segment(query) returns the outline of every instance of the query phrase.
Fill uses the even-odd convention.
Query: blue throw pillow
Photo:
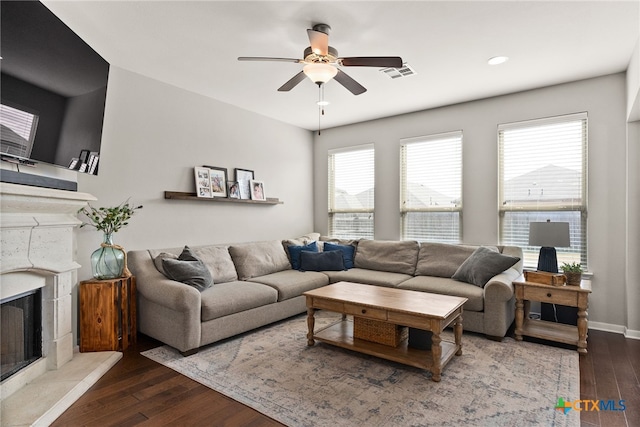
[[[296,270],[300,270],[300,255],[302,251],[318,252],[317,244],[315,241],[303,246],[296,246],[292,245],[287,247],[290,256],[291,266],[292,264],[292,269]]]
[[[354,267],[354,261],[355,247],[352,245],[346,245],[336,244],[325,242],[324,245],[324,252],[335,251],[341,251],[343,255],[344,262],[344,266],[346,269],[350,269]]]
[[[342,255],[339,251],[321,252],[316,252],[302,251],[300,254],[301,271],[339,271],[345,269]]]

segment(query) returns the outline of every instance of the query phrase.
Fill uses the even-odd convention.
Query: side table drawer
[[[555,304],[577,307],[578,303],[578,293],[571,290],[558,288],[556,289],[545,289],[528,286],[524,288],[524,300],[530,300]]]
[[[379,320],[387,320],[387,311],[383,309],[374,308],[368,307],[364,307],[359,305],[344,303],[344,313],[357,316],[362,317]]]

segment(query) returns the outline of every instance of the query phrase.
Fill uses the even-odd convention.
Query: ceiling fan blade
[[[344,66],[365,66],[385,68],[401,68],[403,64],[402,57],[347,57],[345,58],[339,58],[339,62]]]
[[[318,31],[312,29],[308,29],[307,31],[311,47],[313,52],[319,55],[328,55],[328,34]]]
[[[338,69],[338,72],[334,78],[338,82],[355,95],[363,94],[367,89],[365,88],[352,78],[342,71]]]
[[[301,82],[306,78],[306,76],[303,71],[301,71],[293,77],[278,89],[278,91],[289,91],[299,84]]]
[[[303,61],[304,60],[290,58],[286,58],[266,57],[238,57],[239,62],[240,61],[271,61],[288,62],[299,63]]]

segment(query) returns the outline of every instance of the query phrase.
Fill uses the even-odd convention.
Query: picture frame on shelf
[[[235,199],[240,199],[239,184],[235,181],[227,181],[228,197],[228,198]]]
[[[213,166],[204,165],[203,167],[209,169],[211,192],[211,197],[227,197],[227,169]]]
[[[90,150],[84,149],[80,151],[79,159],[81,163],[83,163],[88,164],[89,162]]]
[[[197,197],[208,198],[212,198],[211,192],[210,169],[205,167],[195,167],[194,172],[196,192]]]
[[[254,180],[254,171],[240,168],[235,168],[234,171],[235,177],[235,181],[238,183],[240,199],[251,199],[250,180]]]
[[[75,157],[73,158],[72,158],[69,164],[68,169],[76,170],[79,168],[80,164],[80,159],[76,157]]]
[[[264,201],[266,201],[266,197],[264,187],[264,183],[263,181],[253,180],[254,179],[250,180],[251,196],[251,200]]]
[[[99,153],[97,152],[91,152],[89,156],[88,171],[87,170],[88,173],[93,175],[97,175],[98,169],[99,157]]]

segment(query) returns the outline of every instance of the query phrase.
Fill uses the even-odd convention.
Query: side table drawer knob
[[[552,294],[551,293],[547,293],[547,297],[551,298]]]
[[[364,314],[366,313],[366,309],[362,309],[361,311],[363,315]]]

